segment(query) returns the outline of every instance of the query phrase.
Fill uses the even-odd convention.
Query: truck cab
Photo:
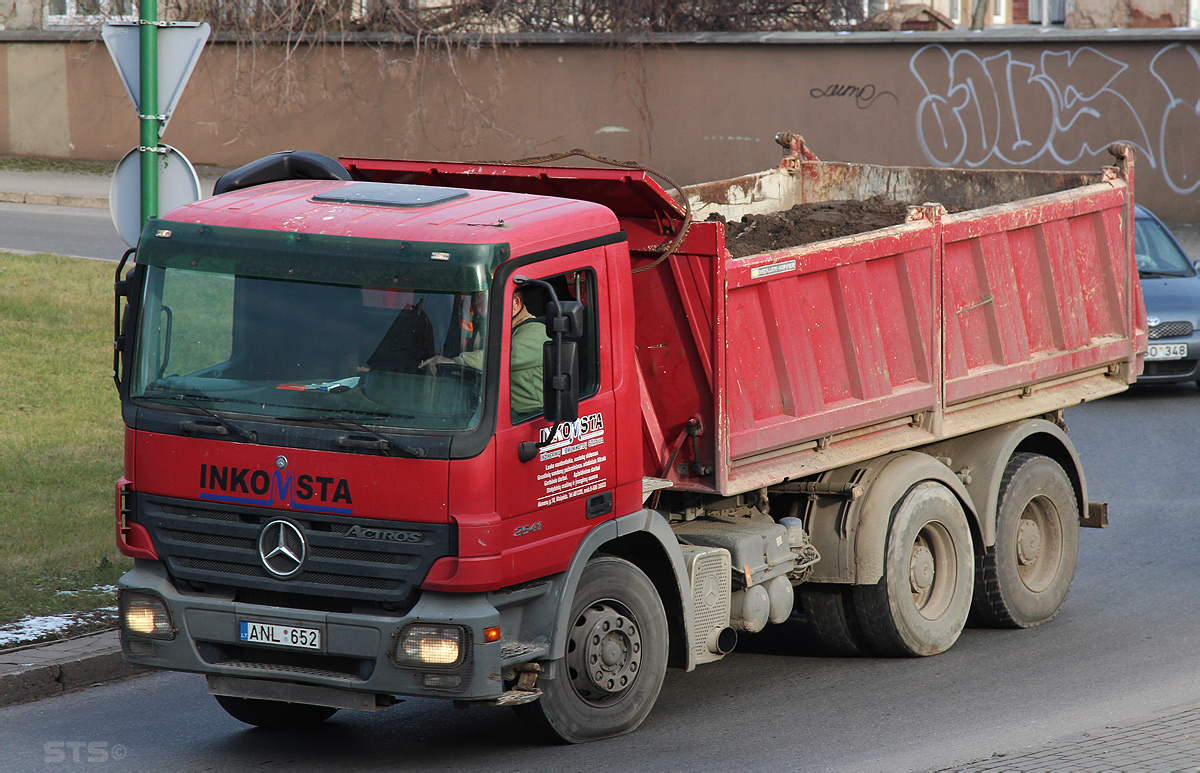
[[[524,605],[522,594],[553,599],[564,591],[544,581],[567,572],[584,538],[606,520],[641,510],[643,496],[636,382],[630,376],[631,298],[627,238],[611,210],[591,202],[528,194],[336,179],[280,181],[233,190],[148,222],[123,289],[128,298],[118,379],[127,431],[126,472],[119,484],[118,541],[136,565],[122,583],[122,609],[150,620],[145,636],[126,630],[124,655],[133,662],[210,674],[210,688],[232,707],[285,696],[280,682],[254,681],[265,674],[303,673],[310,683],[287,694],[347,709],[387,705],[395,694],[498,700],[517,682],[515,667],[551,651],[553,603]],[[550,382],[565,350],[569,362],[558,375],[569,382],[565,401]],[[553,323],[564,307],[573,312],[565,343]]]

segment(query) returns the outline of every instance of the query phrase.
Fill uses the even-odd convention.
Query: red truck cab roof
[[[241,189],[176,208],[162,218],[170,221],[281,232],[439,243],[476,244],[508,243],[510,258],[614,234],[622,228],[609,208],[592,202],[543,195],[384,182],[293,180]]]

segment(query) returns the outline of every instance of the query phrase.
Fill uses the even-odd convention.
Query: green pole
[[[141,213],[143,226],[148,219],[158,216],[159,197],[158,158],[159,143],[158,66],[158,17],[157,0],[140,0],[140,127]]]

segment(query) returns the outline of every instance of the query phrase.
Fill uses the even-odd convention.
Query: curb
[[[122,658],[118,631],[113,630],[0,654],[0,706],[38,700],[82,687],[86,687],[142,673],[148,670],[125,663]]]
[[[91,195],[32,193],[10,192],[0,192],[0,203],[14,203],[67,206],[86,208],[103,209],[109,209],[109,201],[107,197]]]

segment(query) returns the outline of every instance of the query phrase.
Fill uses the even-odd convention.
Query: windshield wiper
[[[355,448],[366,448],[378,450],[387,456],[393,448],[415,458],[423,458],[427,456],[426,449],[395,442],[365,425],[342,414],[336,415],[303,417],[291,416],[275,418],[285,421],[310,424],[323,422],[359,431],[370,438],[350,434],[339,437],[336,442],[340,447]]]
[[[258,443],[257,434],[228,421],[198,402],[199,399],[215,400],[216,398],[201,395],[191,396],[177,393],[169,395],[154,396],[150,399],[161,399],[177,401],[182,401],[216,421],[218,426],[214,427],[210,425],[186,421],[179,424],[181,430],[193,432],[208,432],[216,434],[227,435],[231,432],[241,438],[252,443]],[[221,429],[225,431],[214,431]]]
[[[1139,270],[1139,277],[1155,278],[1168,277],[1183,277],[1188,276],[1186,273],[1149,270]]]

